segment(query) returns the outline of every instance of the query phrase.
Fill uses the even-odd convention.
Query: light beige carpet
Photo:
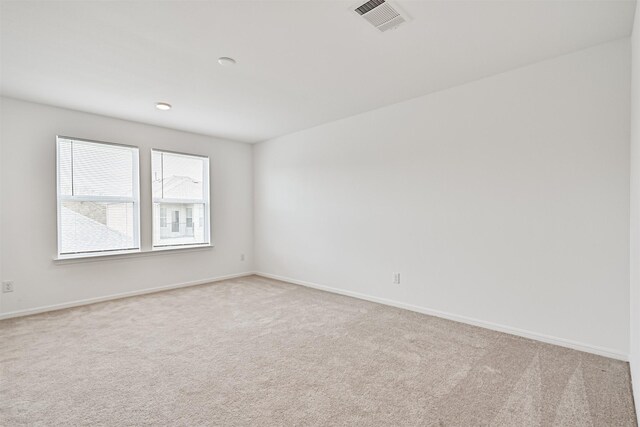
[[[257,277],[249,277],[0,322],[1,404],[1,426],[125,425],[234,426],[298,425],[461,426],[635,426],[628,368],[626,363],[381,305]]]

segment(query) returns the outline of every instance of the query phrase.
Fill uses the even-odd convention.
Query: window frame
[[[56,237],[57,249],[57,259],[67,259],[86,258],[135,253],[141,252],[140,221],[140,162],[139,147],[131,145],[80,138],[61,135],[56,135],[56,151],[55,155],[56,159],[55,177],[56,187],[56,211],[57,233]],[[106,196],[85,196],[63,195],[61,190],[60,167],[60,146],[61,140],[75,141],[93,144],[97,144],[120,147],[131,149],[133,155],[132,164],[132,197]],[[62,226],[61,207],[64,201],[89,201],[98,202],[133,203],[133,228],[134,248],[62,253]]]
[[[210,247],[212,246],[211,229],[210,198],[210,182],[211,178],[210,169],[210,160],[209,156],[175,151],[157,148],[150,149],[151,155],[150,173],[151,179],[151,223],[152,228],[151,239],[151,250],[156,251],[177,250],[184,249]],[[156,198],[153,194],[153,183],[154,179],[153,160],[154,152],[197,158],[205,160],[203,167],[203,199]],[[154,207],[155,203],[162,207],[162,204],[204,204],[204,234],[206,241],[202,243],[190,243],[167,245],[155,245],[155,239],[156,227],[160,228],[160,224],[156,225],[154,214]],[[169,220],[169,210],[167,210],[167,226],[171,227]]]

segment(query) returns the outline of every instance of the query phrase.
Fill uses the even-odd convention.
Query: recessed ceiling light
[[[166,111],[171,109],[172,107],[170,104],[162,102],[157,102],[156,104],[156,108],[160,110]]]
[[[233,65],[236,63],[235,59],[228,57],[222,57],[218,58],[218,63],[221,65],[227,66],[228,65]]]

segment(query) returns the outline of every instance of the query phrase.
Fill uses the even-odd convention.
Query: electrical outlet
[[[393,284],[400,284],[400,273],[393,273]]]
[[[240,261],[245,261],[245,254],[241,254],[240,257]]]
[[[6,281],[2,282],[2,292],[4,293],[13,292],[14,290],[14,283],[11,281]]]

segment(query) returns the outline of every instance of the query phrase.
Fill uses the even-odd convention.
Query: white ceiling
[[[503,1],[396,1],[413,19],[394,31],[380,33],[349,8],[365,1],[221,1],[115,2],[87,1],[1,2],[1,94],[8,96],[242,141],[256,142],[450,87],[554,56],[630,35],[633,23],[634,1],[540,1],[507,0]],[[239,63],[225,68],[216,63],[219,56],[232,56]],[[171,102],[175,108],[166,113],[154,109],[155,101]]]

